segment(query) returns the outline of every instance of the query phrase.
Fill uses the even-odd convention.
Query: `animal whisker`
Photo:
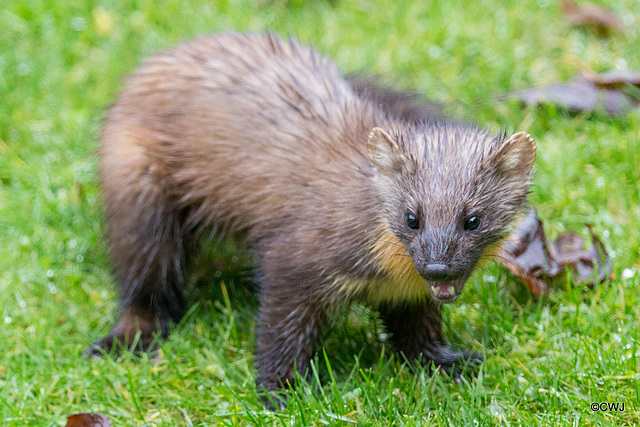
[[[396,254],[392,254],[392,256],[403,256],[411,258],[414,258],[410,255],[408,254],[398,253],[394,253]]]

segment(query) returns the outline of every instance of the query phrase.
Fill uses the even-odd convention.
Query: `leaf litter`
[[[106,416],[101,414],[93,413],[77,413],[79,414],[74,414],[68,417],[66,427],[109,427],[112,425],[113,421]]]
[[[535,209],[531,208],[527,214],[518,225],[500,251],[498,258],[513,274],[522,279],[534,296],[538,297],[548,294],[548,284],[554,279],[564,276],[568,270],[572,271],[575,280],[580,284],[593,285],[596,281],[603,282],[608,278],[612,278],[612,267],[609,256],[602,242],[594,233],[591,227],[587,225],[590,234],[591,242],[585,250],[585,239],[572,232],[563,233],[553,242],[549,242],[544,231],[542,221],[538,219]]]
[[[553,105],[565,108],[571,112],[594,112],[617,116],[640,107],[640,71],[625,70],[598,74],[589,71],[576,75],[569,82],[555,83],[550,85],[519,90],[496,96],[498,102],[510,98],[515,98],[527,105]],[[570,25],[585,27],[592,30],[597,35],[609,35],[613,33],[625,33],[624,23],[620,16],[614,12],[592,3],[584,2],[578,3],[573,0],[562,0],[562,9],[564,18]]]
[[[563,107],[572,112],[583,112],[588,111],[605,113],[612,116],[617,116],[640,106],[640,71],[615,71],[603,74],[587,73],[580,74],[573,78],[570,82],[519,90],[496,96],[498,100],[502,101],[508,98],[515,98],[527,105],[555,105]]]
[[[573,25],[590,28],[601,34],[607,34],[613,32],[624,32],[624,25],[622,19],[614,12],[592,3],[583,3],[579,4],[572,0],[562,0],[562,6],[563,14],[566,21]]]

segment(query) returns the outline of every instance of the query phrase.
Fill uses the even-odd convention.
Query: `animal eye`
[[[479,228],[481,224],[481,219],[477,216],[471,216],[465,221],[464,225],[464,229],[468,231],[470,231],[475,230]]]
[[[406,223],[409,228],[415,230],[419,229],[419,221],[417,217],[413,214],[411,213],[406,213]]]

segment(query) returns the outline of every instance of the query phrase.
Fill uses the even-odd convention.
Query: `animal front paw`
[[[484,359],[481,353],[475,353],[465,350],[461,351],[457,351],[446,345],[442,345],[434,349],[430,349],[422,354],[421,363],[424,366],[430,366],[440,369],[442,373],[448,376],[457,382],[464,376],[472,378],[476,373],[479,366]]]

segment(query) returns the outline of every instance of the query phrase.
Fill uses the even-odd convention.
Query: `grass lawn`
[[[553,108],[523,108],[515,102],[495,103],[493,94],[568,80],[580,70],[640,69],[640,10],[635,0],[601,1],[620,13],[628,31],[602,38],[564,23],[558,1],[428,0],[411,2],[362,0],[187,0],[1,0],[0,7],[0,417],[5,425],[64,425],[69,414],[86,411],[104,413],[118,425],[523,425],[640,425],[640,272],[640,191],[640,112],[611,119],[597,114],[572,114]],[[555,282],[548,297],[536,302],[521,283],[501,267],[490,263],[474,274],[460,300],[445,309],[445,330],[453,345],[484,353],[487,360],[475,380],[454,384],[444,377],[412,372],[393,352],[375,315],[360,306],[335,321],[316,356],[313,383],[300,388],[284,412],[266,412],[255,389],[253,316],[256,308],[246,264],[229,243],[203,252],[202,260],[214,258],[192,273],[193,286],[189,313],[155,357],[85,360],[80,351],[107,332],[117,317],[117,296],[104,234],[103,209],[94,156],[101,120],[126,76],[150,53],[196,36],[222,30],[258,30],[266,28],[310,42],[332,56],[344,71],[367,70],[452,106],[453,114],[512,131],[526,130],[538,140],[537,178],[530,198],[551,237],[570,229],[586,235],[584,223],[591,223],[611,253],[616,279],[588,289],[568,281]],[[625,412],[592,412],[591,402],[625,403]]]

